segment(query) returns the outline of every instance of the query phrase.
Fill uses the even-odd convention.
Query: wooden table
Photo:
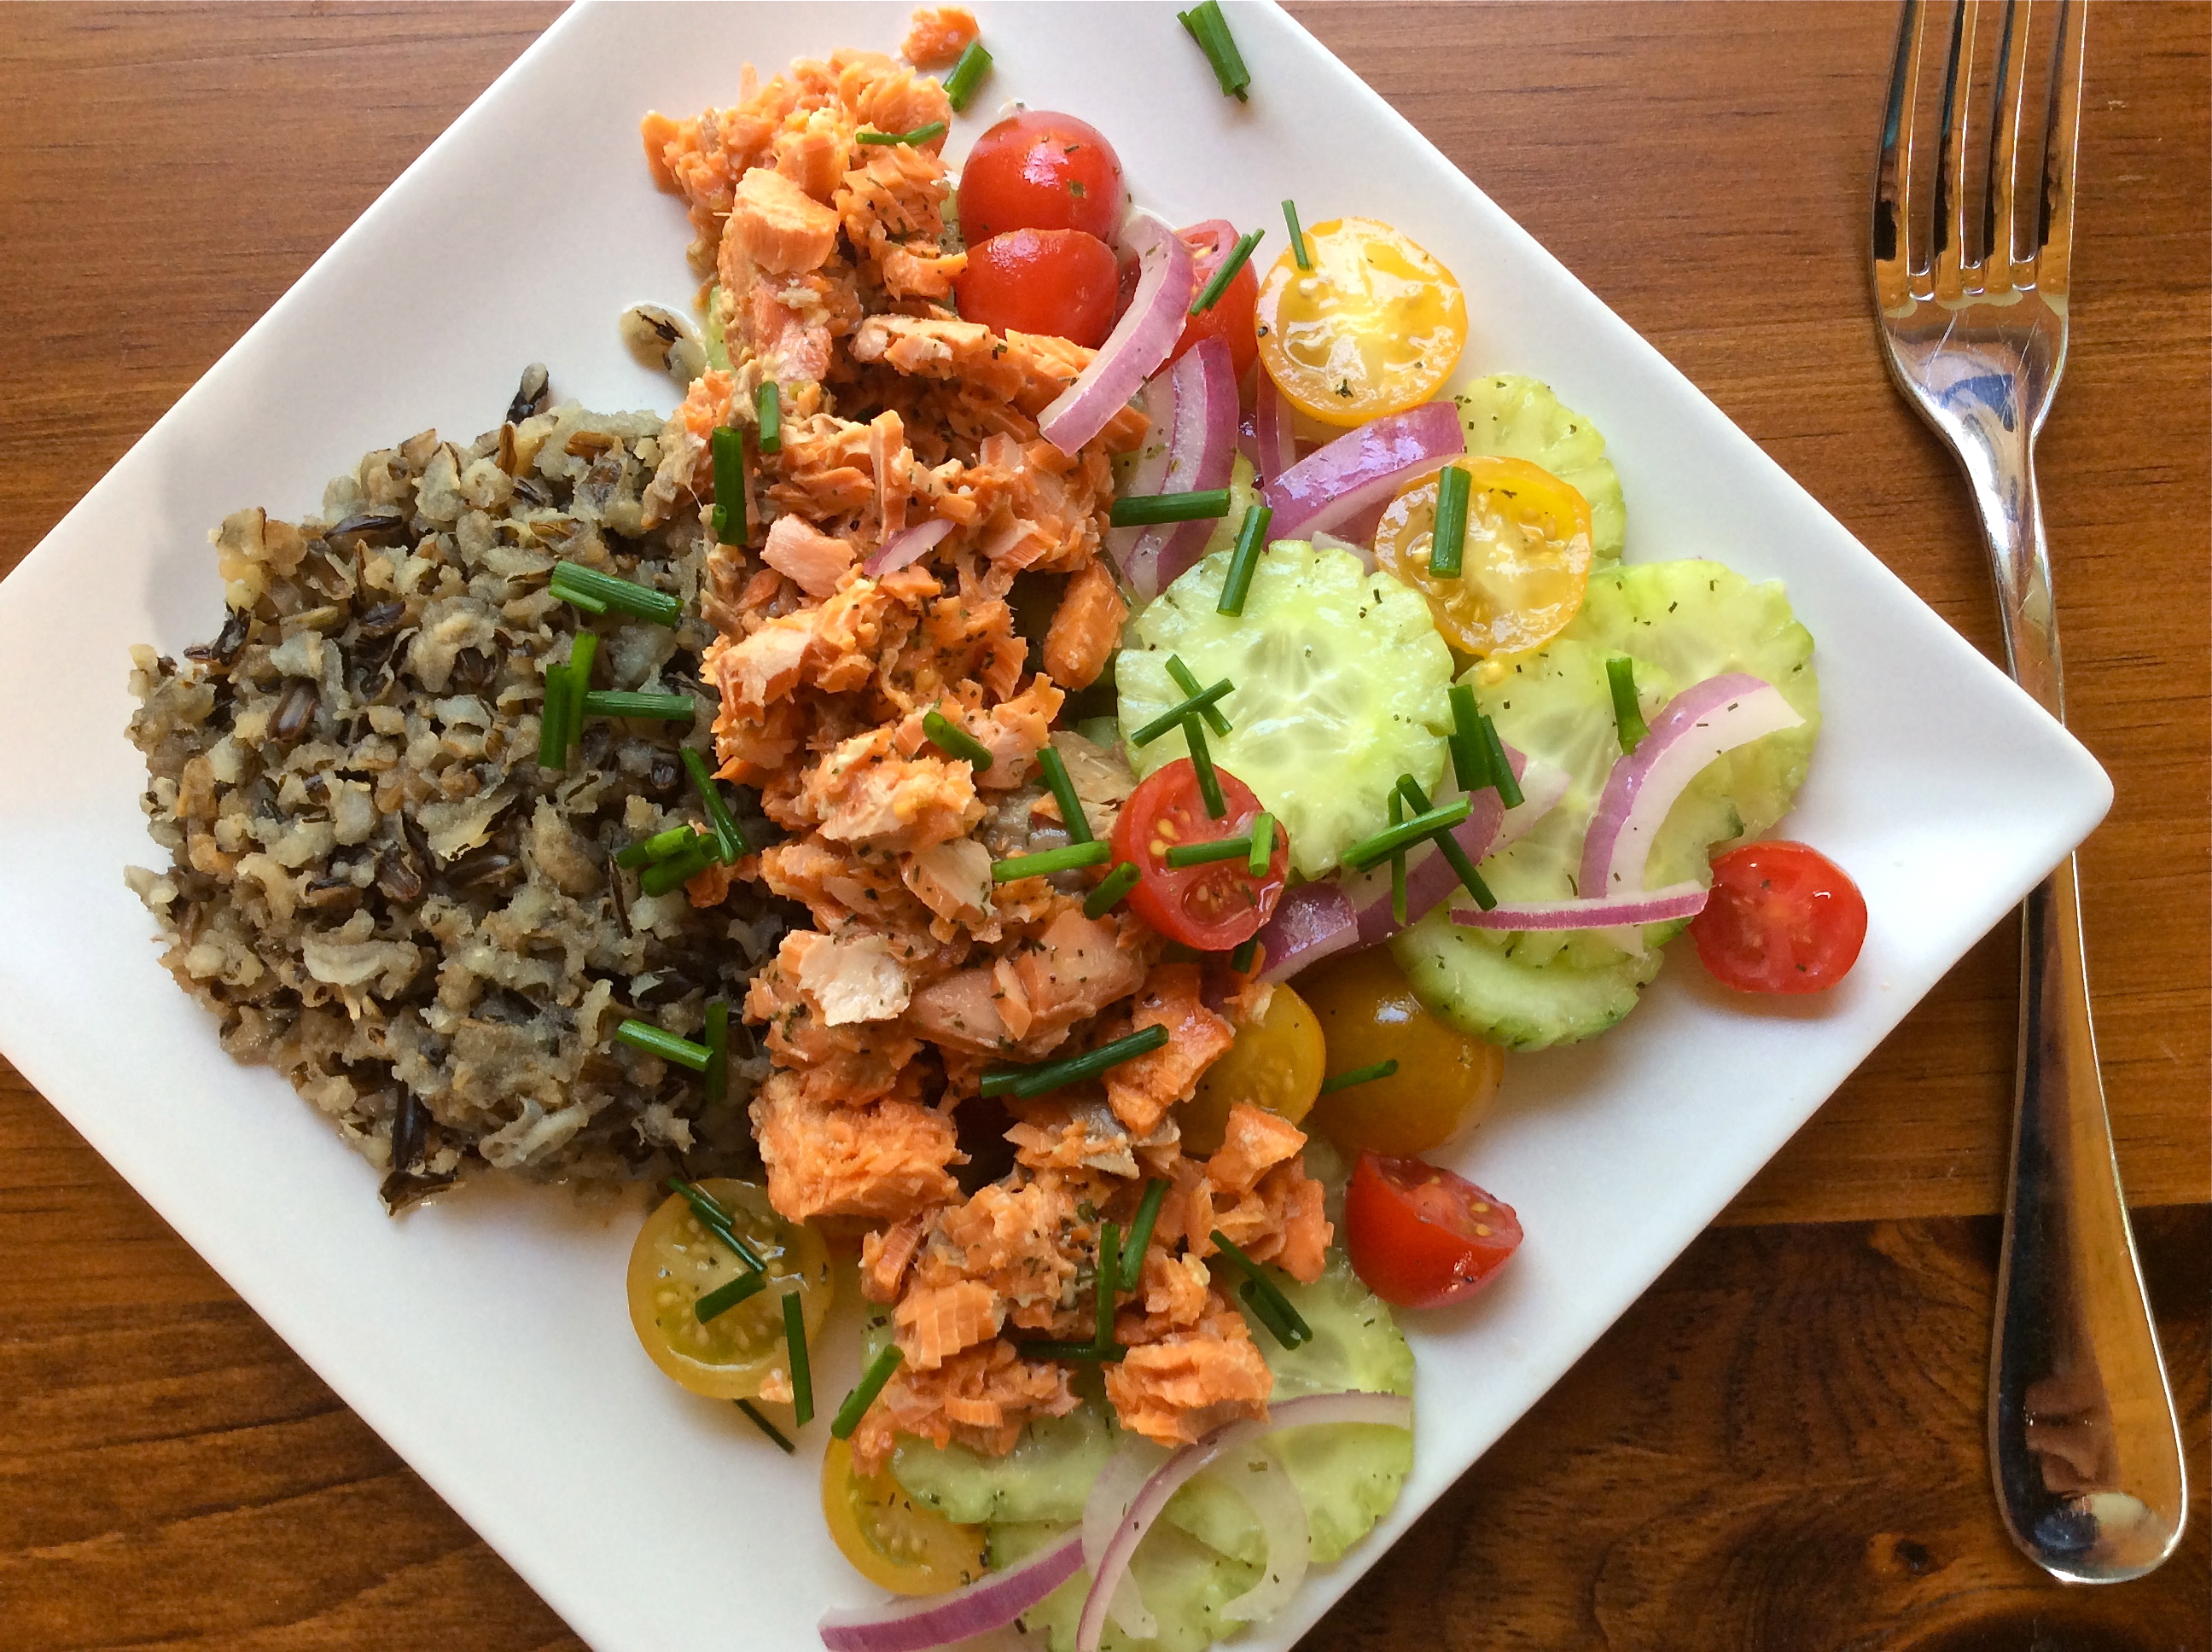
[[[2098,1015],[2119,1153],[2189,1432],[2197,1502],[2182,1554],[2149,1581],[2101,1592],[2061,1590],[2014,1554],[1997,1526],[1982,1456],[1982,1397],[2014,1042],[2015,944],[2009,924],[1978,947],[1654,1290],[1313,1634],[1314,1648],[2075,1649],[2129,1652],[2212,1645],[2204,1488],[2212,1209],[2208,1209],[2208,9],[2106,3],[2092,13],[2073,360],[2039,452],[2078,733],[2112,771],[2118,800],[2081,855]],[[1995,654],[1999,635],[1972,522],[1949,460],[1890,390],[1878,356],[1861,276],[1871,151],[1894,15],[1891,5],[1298,6],[1301,18],[1674,361],[1976,645]],[[551,1613],[331,1395],[11,1070],[0,1072],[0,1648],[511,1649],[577,1644]],[[548,6],[8,9],[0,22],[0,568],[4,573],[556,13]]]

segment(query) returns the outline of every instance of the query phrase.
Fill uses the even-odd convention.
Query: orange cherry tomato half
[[[1298,977],[1298,986],[1326,1037],[1326,1076],[1336,1077],[1389,1060],[1397,1062],[1395,1072],[1322,1096],[1310,1115],[1312,1125],[1345,1150],[1402,1155],[1430,1151],[1476,1126],[1488,1112],[1500,1084],[1504,1060],[1499,1047],[1475,1039],[1434,1015],[1423,1005],[1385,947],[1376,946],[1331,958]]]
[[[1272,912],[1289,877],[1288,835],[1278,823],[1272,856],[1264,873],[1255,877],[1243,854],[1185,866],[1171,866],[1165,859],[1170,847],[1249,836],[1252,821],[1262,810],[1252,790],[1224,769],[1216,771],[1227,811],[1220,819],[1209,817],[1191,760],[1182,757],[1165,764],[1137,786],[1116,820],[1111,841],[1113,863],[1130,862],[1139,868],[1140,878],[1126,899],[1130,910],[1167,939],[1204,951],[1230,950],[1256,933]]]
[[[960,173],[957,210],[963,233],[970,246],[1015,228],[1079,230],[1106,241],[1114,239],[1127,207],[1121,167],[1114,149],[1096,128],[1070,115],[1025,109],[993,125],[975,142]]]
[[[1312,417],[1333,425],[1352,427],[1428,400],[1451,374],[1467,340],[1465,299],[1455,277],[1426,251],[1394,228],[1375,220],[1351,217],[1315,224],[1305,230],[1310,270],[1299,270],[1293,252],[1284,252],[1261,282],[1255,311],[1259,360],[1284,396]]]
[[[1370,1152],[1360,1154],[1346,1191],[1345,1211],[1347,1248],[1354,1270],[1376,1294],[1400,1307],[1431,1308],[1462,1300],[1487,1284],[1522,1242],[1522,1231],[1513,1210],[1458,1175],[1415,1158],[1386,1157]]]
[[[1516,459],[1479,456],[1451,461],[1471,478],[1461,573],[1443,579],[1429,573],[1439,479],[1434,475],[1404,488],[1384,511],[1373,538],[1376,561],[1390,574],[1426,595],[1440,632],[1455,649],[1477,656],[1525,651],[1542,645],[1566,626],[1582,604],[1592,559],[1592,520],[1589,505],[1575,488],[1533,463]]]
[[[1204,337],[1218,337],[1229,347],[1235,374],[1240,383],[1257,356],[1254,316],[1259,280],[1249,258],[1212,306],[1186,319],[1183,330],[1168,361],[1171,363]],[[1224,259],[1233,249],[1239,237],[1234,227],[1224,220],[1212,220],[1176,232],[1193,252],[1196,267],[1196,290],[1202,292]]]
[[[1114,324],[1118,278],[1115,258],[1103,240],[1079,230],[1024,228],[997,235],[969,249],[966,267],[954,282],[957,301],[962,319],[986,325],[996,331],[1050,334],[1095,349],[1104,343]]]
[[[1769,841],[1744,845],[1714,859],[1712,896],[1689,926],[1701,959],[1713,976],[1738,991],[1777,993],[1809,993],[1832,987],[1851,969],[1861,951],[1869,922],[1865,901],[1850,878],[1825,856],[1800,841]]]

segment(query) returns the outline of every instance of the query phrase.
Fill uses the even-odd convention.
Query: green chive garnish
[[[1094,1345],[1102,1350],[1112,1346],[1115,1291],[1121,1270],[1119,1225],[1108,1220],[1101,1224],[1096,1275],[1096,1327]]]
[[[1064,1085],[1094,1078],[1117,1065],[1163,1047],[1170,1039],[1166,1027],[1155,1025],[1126,1035],[1085,1054],[1047,1063],[985,1069],[980,1082],[983,1095],[1012,1095],[1024,1098],[1033,1097]]]
[[[1402,849],[1390,854],[1390,909],[1394,923],[1402,927],[1409,924],[1407,856]],[[1403,819],[1403,803],[1399,793],[1394,790],[1389,799],[1389,822],[1393,827],[1401,824]]]
[[[1239,1287],[1238,1295],[1278,1343],[1285,1348],[1296,1346],[1301,1339],[1275,1300],[1261,1293],[1255,1280],[1248,1279]]]
[[[568,671],[564,665],[548,665],[544,670],[538,762],[542,768],[558,770],[565,768],[568,742],[565,732],[565,717],[568,698],[567,689]]]
[[[1245,102],[1251,76],[1237,50],[1217,0],[1205,0],[1188,12],[1177,13],[1178,19],[1205,54],[1223,93]]]
[[[802,1428],[812,1418],[814,1409],[810,1364],[799,1291],[795,1288],[783,1291],[782,1314],[790,1378],[793,1384],[795,1426]]]
[[[563,735],[569,744],[574,745],[580,739],[586,703],[590,697],[589,681],[599,641],[597,634],[586,629],[576,634],[573,640],[565,685],[566,704],[563,714]]]
[[[681,616],[683,604],[677,596],[565,560],[556,563],[550,584],[555,594],[580,607],[596,603],[599,613],[612,610],[666,627],[673,627]]]
[[[718,859],[710,836],[695,834],[693,844],[647,867],[640,876],[640,893],[649,897],[659,897],[685,884]]]
[[[1264,1300],[1280,1316],[1279,1325],[1270,1319],[1268,1327],[1286,1348],[1311,1339],[1312,1330],[1285,1297],[1252,1260],[1217,1228],[1209,1235],[1215,1246],[1243,1272],[1257,1300]],[[1255,1296],[1247,1296],[1247,1301],[1255,1301]]]
[[[633,869],[659,862],[690,847],[700,835],[696,828],[688,822],[627,846],[614,857],[617,866]]]
[[[1248,835],[1244,836],[1170,846],[1166,851],[1164,859],[1168,866],[1176,868],[1247,857],[1252,851],[1253,839]]]
[[[1118,864],[1085,900],[1082,909],[1086,917],[1095,920],[1103,916],[1121,901],[1140,879],[1140,871],[1133,863],[1124,861]]]
[[[1463,847],[1449,829],[1436,832],[1431,841],[1450,865],[1460,882],[1484,911],[1492,909],[1498,903]],[[1397,788],[1415,812],[1427,812],[1430,808],[1430,799],[1410,774],[1401,774]]]
[[[1286,198],[1281,203],[1297,266],[1300,271],[1309,271],[1312,267],[1294,200]]]
[[[1247,511],[1240,526],[1216,611],[1231,616],[1241,616],[1272,517],[1272,507],[1255,501]]]
[[[919,145],[944,134],[947,130],[946,123],[941,120],[931,122],[906,132],[894,134],[872,131],[859,131],[855,136],[855,141],[862,144],[881,146],[902,145]]]
[[[926,738],[950,757],[969,761],[975,774],[988,771],[993,761],[991,751],[964,730],[933,709],[923,714],[922,724]]]
[[[693,695],[681,693],[664,694],[594,690],[585,695],[581,711],[585,716],[689,722],[695,717],[698,702]]]
[[[740,1304],[765,1288],[770,1277],[764,1272],[757,1270],[741,1275],[698,1298],[695,1304],[695,1317],[699,1323],[705,1324]]]
[[[722,797],[703,754],[696,748],[686,746],[681,750],[681,759],[712,825],[719,859],[725,864],[736,864],[749,850],[748,843]]]
[[[1471,811],[1471,802],[1463,799],[1421,813],[1355,844],[1341,856],[1343,865],[1354,871],[1364,871],[1395,851],[1409,847],[1464,820]]]
[[[1615,655],[1607,661],[1607,672],[1617,728],[1619,743],[1624,754],[1632,753],[1639,743],[1649,735],[1649,729],[1640,712],[1632,671],[1632,663],[1627,656]]]
[[[1195,676],[1176,654],[1170,653],[1165,670],[1187,696],[1200,696],[1202,691]],[[1212,701],[1207,701],[1199,707],[1209,726],[1216,735],[1224,736],[1232,732],[1233,726]]]
[[[1164,1179],[1149,1179],[1121,1253],[1119,1282],[1121,1290],[1134,1291],[1140,1278],[1143,1262],[1169,1184]]]
[[[1014,1345],[1023,1357],[1074,1361],[1102,1361],[1112,1363],[1122,1361],[1127,1353],[1127,1346],[1110,1343],[1103,1347],[1092,1344],[1041,1339],[1017,1341]]]
[[[975,88],[993,62],[991,55],[978,39],[970,42],[963,51],[943,84],[950,106],[956,112],[963,112]]]
[[[1092,841],[992,863],[993,883],[1004,883],[1030,877],[1042,877],[1106,862],[1112,856],[1109,844]]]
[[[704,1033],[709,1056],[705,1071],[705,1100],[708,1106],[719,1105],[726,1096],[728,1070],[728,1027],[729,1005],[727,999],[719,996],[708,1000],[704,1009]]]
[[[832,1419],[830,1431],[833,1437],[839,1440],[848,1440],[862,1417],[902,1360],[902,1353],[896,1342],[886,1345],[869,1363],[858,1386],[848,1396]]]
[[[699,1222],[757,1272],[764,1269],[764,1263],[750,1246],[735,1234],[733,1216],[710,1194],[679,1176],[671,1175],[665,1184],[684,1199]]]
[[[1264,229],[1256,229],[1241,237],[1214,272],[1192,304],[1188,313],[1195,316],[1212,307],[1219,299],[1237,274],[1249,259],[1254,248],[1265,234]]]
[[[1230,969],[1240,974],[1248,974],[1251,972],[1257,953],[1259,943],[1256,933],[1239,944],[1231,952],[1230,957]]]
[[[1273,853],[1276,819],[1270,814],[1263,811],[1254,817],[1250,832],[1250,849],[1247,864],[1248,873],[1255,878],[1263,877],[1270,867]]]
[[[1448,693],[1455,728],[1448,741],[1455,782],[1462,792],[1471,794],[1490,783],[1486,748],[1482,740],[1473,686],[1456,683]]]
[[[1225,677],[1208,689],[1188,692],[1186,698],[1127,737],[1133,747],[1142,748],[1176,729],[1195,714],[1203,714],[1232,690],[1232,684]],[[1216,732],[1226,734],[1231,727],[1224,718]]]
[[[1222,489],[1123,496],[1114,501],[1109,513],[1110,525],[1116,527],[1150,525],[1223,518],[1228,513],[1231,490]]]
[[[741,1399],[733,1402],[758,1428],[787,1455],[795,1455],[795,1446],[749,1400]]]
[[[714,523],[718,541],[724,544],[743,544],[747,537],[742,438],[738,429],[724,425],[714,429],[710,442],[716,505]]]
[[[1203,722],[1194,713],[1185,719],[1184,730],[1188,750],[1200,793],[1211,818],[1220,819],[1227,814],[1226,802],[1212,758]]]
[[[707,1047],[667,1032],[653,1024],[635,1017],[627,1018],[616,1029],[617,1040],[699,1072],[704,1072],[711,1054]]]
[[[1399,1063],[1393,1058],[1348,1071],[1327,1079],[1321,1085],[1319,1093],[1324,1095],[1394,1076],[1398,1072]]]
[[[1484,747],[1488,774],[1488,782],[1496,787],[1502,803],[1508,808],[1518,806],[1524,801],[1524,794],[1513,771],[1493,721],[1486,713],[1479,718],[1479,726]]]
[[[781,450],[781,420],[780,385],[769,379],[760,385],[756,398],[757,437],[759,452],[764,455],[779,453]]]
[[[555,598],[569,604],[594,617],[601,616],[610,610],[606,602],[582,590],[566,585],[556,574],[549,583],[549,590]]]
[[[1048,787],[1056,800],[1063,823],[1073,844],[1087,844],[1094,839],[1079,799],[1059,750],[1048,742],[1038,752],[1039,763]]]
[[[1458,579],[1462,574],[1472,477],[1465,469],[1455,464],[1447,464],[1439,476],[1428,571],[1433,579]]]

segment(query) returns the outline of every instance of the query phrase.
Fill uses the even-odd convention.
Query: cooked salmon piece
[[[746,1020],[765,1029],[763,1044],[781,1069],[769,1082],[788,1076],[808,1102],[863,1103],[919,1088],[919,1075],[909,1075],[909,1065],[921,1049],[921,1042],[900,1023],[879,1022],[829,1025],[798,980],[798,963],[811,944],[822,938],[799,932],[786,936],[776,957],[758,971],[748,985],[744,1010]]]
[[[1024,1322],[1024,1310],[1042,1309],[1046,1315],[1072,1302],[1077,1270],[1072,1240],[1079,1230],[1074,1201],[1064,1186],[1048,1180],[1034,1180],[1018,1187],[988,1183],[963,1202],[938,1210],[915,1266],[915,1284],[923,1288],[964,1278],[981,1280],[1014,1308],[1017,1322]]]
[[[1124,947],[1121,930],[1111,920],[1089,919],[1072,902],[1054,918],[1037,944],[1018,953],[1015,966],[1035,1014],[1029,1042],[1048,1034],[1054,1039],[1074,1023],[1097,1015],[1109,1005],[1135,991],[1144,978],[1145,959]]]
[[[875,314],[861,323],[849,343],[855,361],[881,361],[901,374],[954,383],[1013,406],[1032,419],[1049,406],[1088,366],[1096,351],[1063,339],[1013,331],[1000,333],[980,323],[943,319]],[[1150,427],[1145,415],[1133,408],[1117,413],[1094,444],[1109,455],[1134,450]]]
[[[1211,1276],[1207,1264],[1194,1256],[1174,1254],[1156,1245],[1147,1250],[1134,1301],[1125,1306],[1116,1328],[1116,1339],[1125,1345],[1156,1342],[1176,1331],[1195,1327],[1217,1301],[1210,1291]]]
[[[791,974],[827,1027],[891,1019],[906,1010],[912,984],[890,942],[881,934],[852,933],[832,936],[801,931],[787,934],[780,950],[778,964]]]
[[[1206,1175],[1218,1188],[1232,1194],[1250,1191],[1267,1170],[1295,1158],[1303,1151],[1308,1137],[1279,1114],[1240,1102],[1231,1108],[1225,1122],[1222,1145],[1206,1162]]]
[[[918,69],[935,69],[951,66],[981,33],[975,19],[965,8],[955,6],[924,6],[914,11],[900,53]]]
[[[1129,1133],[1101,1099],[1079,1096],[1071,1099],[1052,1099],[1009,1102],[1019,1121],[1006,1133],[1006,1139],[1017,1146],[1017,1163],[1031,1169],[1093,1169],[1129,1178],[1137,1176],[1139,1169]]]
[[[770,144],[775,172],[790,180],[813,200],[829,207],[848,166],[853,145],[849,125],[837,111],[818,109],[808,112],[796,126],[788,125],[776,132]]]
[[[1252,1190],[1236,1195],[1217,1187],[1212,1193],[1212,1224],[1255,1260],[1273,1261],[1308,1283],[1319,1276],[1333,1229],[1324,1213],[1323,1190],[1295,1161],[1270,1169]]]
[[[835,251],[840,222],[836,211],[813,197],[791,178],[768,167],[757,166],[745,172],[736,185],[724,234],[726,245],[755,268],[777,274],[797,274],[820,268]]]
[[[982,816],[967,761],[933,755],[902,757],[892,749],[893,731],[878,728],[838,743],[808,774],[799,805],[801,817],[816,825],[826,840],[907,853],[964,835]]]
[[[866,1475],[881,1471],[902,1433],[917,1436],[943,1445],[958,1442],[991,1455],[1010,1453],[1031,1417],[1066,1415],[1080,1402],[1069,1386],[1066,1369],[1051,1363],[1024,1361],[1006,1341],[994,1339],[949,1357],[933,1372],[900,1366],[861,1420],[851,1440],[856,1471]]]
[[[1130,1347],[1124,1359],[1104,1367],[1105,1391],[1121,1425],[1168,1447],[1192,1443],[1215,1427],[1242,1418],[1265,1419],[1273,1377],[1239,1314],[1217,1296],[1214,1311],[1193,1330],[1171,1332],[1158,1341]]]
[[[766,564],[787,576],[807,595],[819,598],[830,595],[854,563],[855,551],[847,542],[820,531],[796,514],[778,517],[769,526],[761,558]]]
[[[1121,809],[1136,786],[1136,778],[1118,749],[1103,749],[1077,732],[1064,729],[1054,732],[1051,743],[1059,753],[1095,839],[1109,841]],[[1058,803],[1048,794],[1039,804],[1056,821],[1059,817]]]
[[[1152,969],[1135,1005],[1133,1032],[1157,1026],[1168,1030],[1168,1043],[1111,1068],[1105,1076],[1108,1102],[1130,1130],[1140,1135],[1154,1131],[1171,1107],[1193,1096],[1200,1074],[1234,1043],[1235,1034],[1225,1021],[1205,1007],[1200,997],[1200,970],[1195,963],[1160,964]]]
[[[896,1303],[908,1268],[919,1248],[926,1226],[925,1218],[916,1215],[884,1229],[866,1233],[861,1241],[860,1287],[864,1298],[884,1305]]]
[[[751,1116],[768,1178],[770,1202],[787,1220],[803,1221],[823,1216],[856,1216],[896,1222],[926,1206],[958,1197],[957,1186],[945,1167],[960,1159],[953,1123],[947,1115],[905,1100],[886,1100],[860,1107],[807,1101],[794,1074],[778,1072],[764,1083],[751,1102]]]
[[[1105,563],[1094,560],[1078,571],[1070,580],[1050,622],[1043,647],[1042,667],[1055,681],[1068,689],[1081,689],[1093,683],[1118,645],[1129,610]]]
[[[880,268],[885,287],[893,298],[948,299],[968,260],[967,252],[943,252],[933,242],[921,241],[910,246],[888,246],[881,257]]]
[[[996,1334],[1005,1320],[1005,1305],[990,1286],[978,1280],[968,1279],[908,1291],[894,1312],[895,1335],[910,1366],[925,1370],[939,1369],[948,1357]]]
[[[906,887],[945,925],[965,929],[980,939],[995,940],[999,934],[993,903],[992,859],[988,848],[973,839],[964,837],[927,847],[907,855],[900,874]],[[951,938],[933,924],[933,933],[945,940]]]

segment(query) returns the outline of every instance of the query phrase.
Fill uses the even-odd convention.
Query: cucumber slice
[[[1489,376],[1455,398],[1467,435],[1468,454],[1517,458],[1536,464],[1577,488],[1592,511],[1594,568],[1618,563],[1625,544],[1626,514],[1622,489],[1613,465],[1605,455],[1606,440],[1588,419],[1563,405],[1547,385],[1520,374],[1500,374]]]
[[[1222,1619],[1220,1608],[1254,1586],[1259,1569],[1222,1554],[1163,1520],[1149,1531],[1132,1560],[1132,1571],[1160,1628],[1155,1638],[1136,1641],[1109,1621],[1102,1640],[1102,1652],[1197,1652],[1243,1625]],[[1043,1634],[1048,1652],[1071,1652],[1090,1576],[1081,1570],[1018,1621],[1022,1634]],[[1067,1527],[1051,1524],[1002,1524],[988,1527],[987,1558],[994,1570],[1011,1564],[1065,1534]]]
[[[1512,1049],[1534,1050],[1589,1036],[1613,1025],[1635,1007],[1641,988],[1656,976],[1664,955],[1654,947],[1638,958],[1617,952],[1612,964],[1586,965],[1561,948],[1533,963],[1516,955],[1516,944],[1542,938],[1510,936],[1501,945],[1485,932],[1451,924],[1441,908],[1392,941],[1393,955],[1423,1003],[1471,1035]]]
[[[1032,1419],[1011,1455],[992,1459],[958,1443],[940,1447],[921,1437],[902,1436],[891,1456],[890,1473],[916,1501],[963,1524],[1051,1521],[1064,1525],[1079,1521],[1090,1485],[1113,1457],[1121,1437],[1097,1405],[1086,1403],[1064,1417]]]
[[[1306,878],[1333,870],[1345,848],[1386,824],[1388,796],[1403,772],[1431,788],[1443,771],[1452,661],[1422,596],[1383,574],[1368,572],[1351,553],[1282,540],[1261,556],[1241,617],[1216,612],[1230,555],[1216,551],[1189,569],[1133,620],[1115,668],[1123,728],[1139,728],[1185,697],[1166,671],[1167,657],[1177,654],[1204,685],[1227,677],[1236,687],[1221,704],[1233,732],[1208,739],[1216,762],[1247,784],[1288,831],[1292,867]],[[1139,777],[1188,752],[1180,730],[1128,753]]]

